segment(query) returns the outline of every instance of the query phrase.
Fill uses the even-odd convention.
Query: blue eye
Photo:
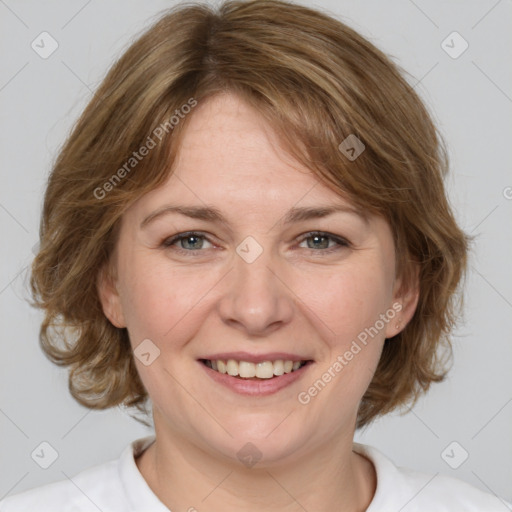
[[[170,247],[175,245],[176,243],[181,242],[181,247],[177,247],[178,252],[189,252],[187,253],[198,251],[203,247],[203,241],[207,239],[203,234],[195,232],[188,232],[186,233],[181,233],[162,242],[162,247]]]
[[[349,243],[343,239],[325,232],[311,232],[302,238],[301,243],[308,240],[312,240],[312,244],[308,244],[308,248],[316,252],[329,253],[340,248],[340,246],[344,247],[348,247]],[[334,246],[329,246],[330,241],[334,241]]]

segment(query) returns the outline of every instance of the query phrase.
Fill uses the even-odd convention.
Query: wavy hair
[[[40,249],[33,262],[30,279],[33,304],[46,312],[40,331],[40,347],[55,364],[69,367],[69,390],[77,401],[90,408],[102,409],[122,404],[146,412],[148,396],[136,370],[127,330],[113,326],[103,313],[96,284],[102,272],[114,272],[110,264],[122,214],[136,199],[165,182],[190,115],[180,116],[192,99],[199,103],[220,92],[236,93],[256,108],[277,131],[286,150],[315,173],[321,181],[365,211],[383,216],[391,225],[396,251],[396,271],[406,285],[412,281],[412,262],[419,264],[420,299],[412,319],[398,335],[385,341],[379,364],[358,409],[357,428],[363,427],[379,416],[416,399],[434,383],[446,377],[446,362],[452,357],[449,335],[462,311],[462,296],[458,291],[466,271],[469,237],[458,227],[443,184],[449,166],[443,142],[426,108],[400,68],[378,48],[342,22],[322,12],[282,0],[232,0],[215,7],[198,3],[181,4],[165,12],[130,46],[108,72],[58,154],[47,183],[40,227]],[[339,144],[352,133],[365,144],[365,151],[353,162],[340,152]],[[133,157],[159,133],[158,143],[141,159]]]

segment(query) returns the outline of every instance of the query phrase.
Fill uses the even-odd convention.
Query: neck
[[[264,510],[271,512],[304,512],[304,510],[350,512],[364,512],[368,507],[376,490],[376,475],[372,462],[352,451],[352,437],[344,439],[333,446],[332,440],[327,444],[317,447],[314,451],[288,464],[245,467],[238,461],[216,456],[215,452],[206,452],[177,434],[167,435],[157,432],[157,439],[136,461],[139,470],[151,489],[164,505],[173,510],[227,512],[243,510],[249,512]]]

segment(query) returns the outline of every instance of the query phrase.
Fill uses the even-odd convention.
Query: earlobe
[[[104,266],[98,274],[97,283],[97,288],[98,294],[102,307],[104,313],[107,318],[115,327],[122,328],[126,327],[125,320],[119,295],[114,279],[108,269],[108,266]]]

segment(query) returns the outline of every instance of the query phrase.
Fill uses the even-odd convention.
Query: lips
[[[289,353],[278,353],[252,354],[244,352],[214,353],[197,361],[211,379],[240,394],[254,396],[263,396],[272,394],[290,385],[301,377],[314,362],[311,358]]]

